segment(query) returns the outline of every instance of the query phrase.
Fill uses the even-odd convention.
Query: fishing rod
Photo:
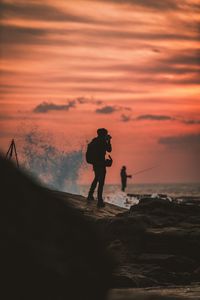
[[[158,167],[160,165],[155,165],[157,166],[153,166],[149,168],[143,169],[139,171],[138,171],[132,175],[135,175],[148,171]]]

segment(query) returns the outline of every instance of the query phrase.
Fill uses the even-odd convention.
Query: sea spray
[[[83,151],[81,147],[77,150],[72,150],[68,151],[64,150],[60,150],[57,146],[53,145],[51,137],[52,136],[46,135],[34,127],[33,129],[23,135],[22,142],[22,147],[23,167],[33,176],[41,182],[49,187],[54,189],[59,190],[65,191],[73,193],[78,193],[78,189],[77,182],[79,174],[80,169],[83,161]]]
[[[129,209],[132,205],[135,205],[139,203],[139,200],[135,197],[129,197],[125,192],[119,191],[116,190],[115,192],[111,192],[106,194],[105,199],[106,203],[107,202],[118,206]]]

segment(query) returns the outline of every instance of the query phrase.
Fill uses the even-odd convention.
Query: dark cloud
[[[101,107],[103,108],[96,109],[96,111],[94,112],[101,114],[111,114],[117,111],[128,111],[126,110],[130,111],[133,110],[129,107],[117,106],[106,105],[108,106]]]
[[[46,113],[50,111],[67,111],[71,108],[77,107],[79,105],[88,104],[86,103],[97,105],[99,105],[103,103],[101,100],[95,100],[91,98],[81,97],[79,97],[72,100],[68,101],[69,102],[63,105],[47,102],[43,102],[37,105],[33,110],[33,112],[38,113]]]
[[[21,117],[19,116],[8,115],[4,114],[6,115],[0,114],[0,121],[8,120],[12,120],[21,119]]]
[[[186,49],[188,50],[184,50],[184,53],[181,52],[174,55],[170,55],[168,58],[162,59],[157,60],[156,64],[154,66],[148,67],[146,68],[146,72],[151,73],[159,73],[175,75],[190,75],[185,78],[178,77],[172,78],[166,78],[165,81],[168,82],[176,84],[180,83],[183,84],[199,84],[200,80],[200,52],[199,48],[198,50]],[[185,52],[187,51],[188,53]]]
[[[34,87],[30,86],[19,85],[9,84],[0,84],[0,94],[11,94],[20,93],[24,93],[31,90]]]
[[[122,107],[120,108],[128,111],[131,111],[133,109],[130,107]]]
[[[33,112],[38,113],[46,113],[50,111],[66,111],[70,109],[71,108],[75,107],[76,103],[74,100],[73,101],[69,101],[67,104],[63,105],[58,105],[53,103],[45,102],[42,103],[38,105],[34,108]]]
[[[162,121],[173,120],[175,119],[170,116],[164,115],[159,115],[145,114],[147,115],[142,115],[138,116],[135,120],[151,120]]]
[[[191,7],[192,6],[194,10],[199,10],[200,12],[200,4],[198,3],[191,3]]]
[[[167,58],[157,58],[152,65],[145,65],[135,66],[135,61],[131,61],[128,63],[123,63],[109,64],[109,70],[117,72],[122,72],[128,74],[131,82],[133,81],[137,82],[142,80],[149,83],[155,83],[157,82],[177,84],[179,83],[192,84],[198,84],[200,79],[200,58],[199,51],[194,51],[191,49],[185,49],[191,54],[187,54],[180,52],[175,55],[171,55]],[[91,71],[98,70],[105,71],[108,69],[108,65],[97,66],[93,65],[88,67],[88,71],[93,72]],[[128,81],[128,79],[124,77],[116,77],[115,79],[109,78],[105,80],[109,81],[110,80],[115,81],[124,80]],[[184,75],[184,77],[178,76],[171,77],[167,76],[163,76],[159,77],[152,76],[152,74],[175,75]],[[138,77],[134,76],[138,72],[140,73]],[[133,74],[134,78],[131,78],[132,74]],[[185,75],[189,75],[186,78]]]
[[[29,47],[33,45],[56,46],[66,47],[73,46],[80,46],[81,44],[80,40],[70,39],[67,38],[68,32],[67,30],[65,34],[60,32],[59,30],[50,29],[50,28],[46,29],[34,28],[22,26],[9,25],[1,24],[0,31],[0,41],[1,39],[0,55],[5,58],[9,58],[13,59],[14,58],[23,60],[26,58],[30,59],[34,59],[33,53],[37,59],[43,60],[44,55],[54,56],[56,52],[49,51],[50,47],[45,49],[45,52],[39,51],[37,47]],[[57,36],[55,35],[57,32]]]
[[[124,122],[128,122],[132,120],[132,117],[128,115],[122,114],[121,117],[121,121]]]
[[[184,65],[198,66],[200,63],[200,49],[195,50],[191,49],[187,49],[188,53],[185,53],[185,50],[184,53],[179,53],[175,55],[169,56],[168,58],[164,59],[161,60],[162,63],[171,64],[175,65],[174,64]]]
[[[174,10],[178,9],[178,2],[175,0],[163,0],[165,1],[157,0],[107,0],[111,2],[116,3],[127,4],[131,4],[131,5],[140,7],[144,9],[144,8],[149,9],[165,11],[166,10]],[[108,2],[105,0],[104,1]]]
[[[183,74],[187,74],[194,73],[199,74],[200,72],[200,70],[197,70],[197,69],[186,65],[181,67],[176,65],[177,66],[173,65],[175,66],[165,63],[167,64],[157,62],[154,66],[148,66],[142,67],[144,66],[137,67],[133,65],[129,64],[119,64],[113,65],[109,68],[118,71],[123,71],[133,73],[140,71],[140,72],[144,72],[144,74],[164,73],[181,75]]]
[[[1,77],[6,76],[15,76],[20,73],[17,72],[12,70],[1,69],[0,67],[0,76],[3,76]]]
[[[96,104],[99,105],[100,105],[104,102],[100,100],[96,100]]]
[[[25,44],[23,43],[30,44],[34,44],[40,41],[42,43],[44,42],[43,39],[44,38],[46,34],[46,30],[41,29],[37,28],[23,27],[9,25],[1,25],[0,32],[1,42],[4,44],[9,44],[13,43],[18,44]]]
[[[154,52],[159,53],[161,52],[159,49],[155,48],[151,50]]]
[[[183,78],[174,80],[169,83],[188,85],[186,84],[191,85],[193,84],[196,85],[200,84],[200,73],[198,72],[194,75],[196,76],[192,76],[191,78]]]
[[[16,53],[18,58],[22,52],[22,58],[27,55],[27,50],[24,46],[23,50],[21,46],[18,50],[17,46],[26,45],[49,45],[70,46],[80,45],[78,41],[70,41],[66,39],[67,35],[69,33],[66,29],[64,34],[63,30],[51,29],[35,28],[24,26],[11,25],[1,24],[0,31],[0,37],[2,45],[1,50],[5,56],[8,56],[7,53],[8,51],[11,55],[10,56],[15,57],[16,55],[15,53],[19,51],[20,53]],[[55,38],[54,34],[58,34],[61,38]]]
[[[137,70],[143,71],[147,73],[153,73],[157,72],[161,73],[180,74],[192,73],[194,72],[198,73],[200,72],[200,68],[197,67],[200,65],[200,51],[194,51],[190,49],[186,50],[191,53],[190,54],[180,53],[182,52],[175,54],[177,55],[171,55],[167,58],[157,59],[155,63],[155,65],[142,67],[135,69],[134,65],[128,64],[117,65],[113,65],[113,68],[119,68],[129,71],[134,72]]]
[[[183,123],[187,125],[196,125],[200,124],[200,120],[196,119],[183,119],[176,117],[174,117],[166,115],[154,115],[150,114],[140,115],[135,118],[134,118],[130,115],[122,114],[121,116],[121,120],[122,122],[137,121],[141,121],[145,120],[152,121],[175,121]]]
[[[14,89],[21,88],[24,86],[12,84],[0,84],[0,89],[9,89],[13,90]]]
[[[188,120],[182,120],[183,123],[187,125],[193,125],[200,124],[200,120],[190,119]]]
[[[132,89],[126,88],[128,89],[124,89],[124,88],[119,86],[119,88],[113,88],[97,86],[97,87],[90,85],[86,86],[84,85],[82,86],[72,87],[71,90],[83,92],[88,93],[88,94],[93,92],[96,93],[103,93],[101,94],[109,93],[113,94],[114,93],[120,93],[127,94],[140,93],[142,94],[147,91],[143,87],[140,89],[133,87]]]
[[[186,135],[178,136],[173,136],[163,137],[158,140],[159,144],[160,144],[171,147],[180,147],[197,148],[195,147],[200,148],[200,134],[190,134]]]
[[[6,18],[4,19],[11,18],[20,18],[32,20],[51,21],[62,22],[66,21],[71,22],[87,22],[85,23],[91,22],[91,19],[87,18],[83,16],[78,16],[71,13],[60,10],[54,6],[47,4],[36,2],[38,3],[29,3],[28,1],[21,3],[10,2],[6,2],[2,1],[0,4],[1,17]]]
[[[35,28],[23,26],[9,25],[1,22],[0,33],[0,38],[3,45],[1,48],[2,55],[7,56],[10,54],[10,56],[16,56],[15,52],[18,52],[13,47],[9,50],[9,45],[12,44],[19,45],[24,44],[28,45],[39,44],[49,45],[53,44],[62,45],[76,45],[79,41],[74,41],[64,40],[63,38],[54,40],[49,34],[58,34],[66,37],[67,35],[77,31],[66,29],[53,29]],[[12,2],[14,3],[3,2],[3,0],[0,4],[1,19],[2,19],[23,18],[30,20],[53,21],[62,21],[86,23],[91,22],[95,22],[95,20],[81,16],[74,15],[70,13],[61,11],[55,7],[46,4],[34,3],[18,3]],[[26,51],[19,50],[23,53],[23,57]],[[17,53],[17,57],[21,55]]]
[[[88,103],[97,105],[101,105],[103,102],[100,100],[95,100],[90,98],[80,97],[79,97],[75,100],[80,104],[87,104]]]
[[[118,109],[117,107],[113,106],[105,106],[103,107],[98,109],[97,108],[95,112],[99,114],[111,114],[117,111]]]
[[[89,98],[81,97],[79,97],[75,99],[68,102],[67,104],[61,105],[53,103],[45,102],[41,103],[34,108],[33,111],[35,113],[46,113],[50,111],[67,111],[71,108],[77,107],[79,105],[88,104],[86,103],[97,105],[101,105],[103,102],[100,100],[96,100]],[[94,111],[99,114],[111,114],[117,111],[127,110],[131,110],[131,109],[127,107],[113,106],[110,105],[106,106],[99,108],[98,108]]]
[[[77,100],[80,104],[83,104],[88,103],[88,99],[84,97],[78,97]]]
[[[157,41],[163,40],[167,40],[172,41],[177,40],[181,41],[186,40],[190,41],[191,40],[198,41],[200,36],[196,35],[192,35],[188,33],[184,32],[180,34],[170,33],[162,33],[136,32],[126,31],[122,30],[118,30],[96,29],[83,29],[85,30],[81,30],[75,31],[82,34],[82,36],[91,37],[98,37],[99,41],[101,38],[106,44],[108,38],[126,40],[126,39],[131,40],[146,40],[150,41],[150,40],[154,41],[159,40]]]

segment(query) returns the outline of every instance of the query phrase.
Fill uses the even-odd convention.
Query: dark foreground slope
[[[105,250],[103,242],[100,238],[95,227],[81,213],[70,206],[70,204],[57,197],[47,190],[41,187],[10,164],[2,159],[0,159],[1,208],[0,213],[1,242],[0,249],[0,264],[1,284],[2,288],[0,290],[1,299],[32,299],[53,300],[67,299],[71,300],[76,299],[92,300],[97,299],[102,300],[111,284],[111,277],[112,263]]]
[[[200,270],[199,252],[200,248],[200,233],[199,206],[191,200],[182,205],[154,199],[142,200],[139,205],[133,207],[128,211],[109,204],[103,209],[97,209],[95,202],[88,205],[84,197],[63,193],[50,191],[41,187],[4,160],[0,159],[1,206],[0,215],[1,241],[0,266],[0,272],[3,284],[0,293],[2,299],[28,299],[58,300],[62,299],[79,300],[104,300],[107,292],[110,288],[109,300],[184,299],[200,299],[200,290],[198,286]],[[117,265],[113,268],[113,257]],[[142,289],[142,293],[138,292]]]

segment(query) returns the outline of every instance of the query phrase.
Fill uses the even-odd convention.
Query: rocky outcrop
[[[178,199],[171,199],[164,195],[157,198],[152,198],[149,196],[141,197],[139,204],[131,207],[129,211],[112,205],[107,204],[105,208],[100,210],[96,208],[96,203],[87,204],[86,200],[82,197],[80,202],[80,196],[70,196],[64,193],[62,197],[71,202],[89,219],[98,225],[101,234],[109,250],[117,263],[117,267],[113,272],[112,287],[123,288],[133,288],[180,285],[192,284],[200,281],[200,259],[199,255],[200,251],[200,202],[198,198],[187,197],[183,197],[183,202]]]
[[[97,209],[95,202],[88,205],[85,199],[78,196],[70,196],[63,193],[61,197],[67,201],[71,202],[89,219],[96,223],[103,238],[109,250],[117,263],[117,267],[113,272],[112,287],[124,288],[131,287],[152,287],[161,286],[184,285],[194,283],[200,281],[200,259],[199,255],[200,251],[200,208],[198,199],[186,198],[180,204],[178,199],[156,198],[147,197],[141,198],[139,204],[131,207],[129,211],[109,204],[103,209]]]
[[[116,276],[114,281],[114,285],[120,285],[125,287],[129,286],[142,287],[164,285],[190,284],[193,282],[200,281],[199,273],[200,259],[200,217],[200,208],[197,201],[191,205],[191,201],[178,204],[176,200],[172,202],[160,199],[145,198],[140,200],[139,204],[131,207],[129,211],[119,214],[117,218],[112,218],[109,222],[101,221],[101,226],[105,228],[107,242],[109,246],[118,258],[119,265]],[[119,276],[122,276],[123,280],[119,281]]]
[[[107,290],[111,288],[129,288],[126,293],[115,290],[109,299],[176,299],[176,297],[148,295],[148,291],[160,287],[164,290],[175,285],[181,287],[174,289],[174,296],[187,285],[187,289],[196,283],[200,282],[200,212],[199,199],[186,198],[180,203],[179,199],[153,199],[149,197],[141,198],[139,204],[132,207],[128,210],[109,204],[104,208],[98,209],[95,201],[89,204],[84,197],[45,189],[33,181],[10,164],[0,158],[1,201],[0,220],[2,241],[1,246],[1,272],[6,292],[4,299],[11,299],[16,298],[33,300],[37,299],[50,300],[56,299],[88,300],[92,299],[101,300],[105,299]],[[147,291],[147,295],[136,293],[135,288]],[[194,297],[190,299],[199,299]]]

